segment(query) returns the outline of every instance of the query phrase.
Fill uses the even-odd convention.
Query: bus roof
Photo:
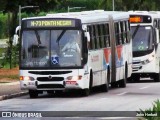
[[[129,17],[129,16],[128,12],[116,11],[109,11],[99,10],[96,10],[92,11],[88,11],[76,12],[62,13],[48,14],[45,16],[39,17],[35,17],[25,18],[22,20],[32,19],[51,18],[67,18],[80,19],[82,23],[86,23],[101,22],[105,22],[109,20],[109,15],[111,15],[115,21],[121,19],[128,19]]]
[[[160,11],[129,11],[129,14],[132,15],[148,15],[154,18],[160,18]]]

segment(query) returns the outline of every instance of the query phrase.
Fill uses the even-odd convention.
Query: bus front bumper
[[[52,81],[50,82],[46,81],[48,82],[33,81],[20,81],[20,84],[21,90],[58,90],[73,89],[82,89],[79,85],[77,81],[56,81],[52,82]]]

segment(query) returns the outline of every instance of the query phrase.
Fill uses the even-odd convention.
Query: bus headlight
[[[147,59],[141,62],[143,65],[144,65],[151,62],[152,61],[154,56],[153,56],[151,57],[150,57]]]
[[[67,80],[81,80],[82,76],[80,75],[78,76],[71,76],[67,77]]]
[[[25,76],[20,76],[20,80],[28,81],[32,80],[31,81],[35,79],[33,77]]]

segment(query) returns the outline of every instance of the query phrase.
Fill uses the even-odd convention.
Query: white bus
[[[29,90],[29,94],[31,98],[39,97],[38,96],[39,93],[43,93],[43,91],[58,93],[60,93],[68,89],[80,89],[83,95],[89,95],[91,88],[97,86],[101,86],[102,91],[108,91],[109,85],[110,83],[112,87],[126,87],[127,78],[131,76],[132,68],[131,66],[132,62],[132,44],[130,32],[129,17],[128,12],[109,12],[101,10],[96,10],[94,11],[89,11],[66,13],[49,14],[46,16],[42,17],[26,18],[22,20],[21,28],[20,41],[21,48],[20,49],[20,83],[21,89],[25,89]]]
[[[151,12],[145,11],[130,11],[130,21],[132,34],[133,44],[133,66],[132,77],[131,77],[133,81],[139,81],[140,79],[140,77],[148,77],[153,78],[155,82],[159,82],[160,80],[160,46],[159,42],[160,42],[159,38],[160,30],[159,32],[160,24],[160,16],[159,12],[149,11]]]

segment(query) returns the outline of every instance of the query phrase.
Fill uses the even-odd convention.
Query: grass
[[[19,79],[19,75],[0,75],[0,79],[8,78],[11,79]]]
[[[16,68],[10,69],[6,69],[4,68],[0,69],[0,83],[6,83],[10,82],[19,81],[19,70],[17,66]]]
[[[152,102],[153,107],[149,108],[144,110],[140,109],[140,112],[137,113],[141,113],[145,116],[142,117],[146,120],[160,120],[160,101],[158,98],[156,101],[155,100],[153,104]],[[143,119],[138,119],[141,120]]]

